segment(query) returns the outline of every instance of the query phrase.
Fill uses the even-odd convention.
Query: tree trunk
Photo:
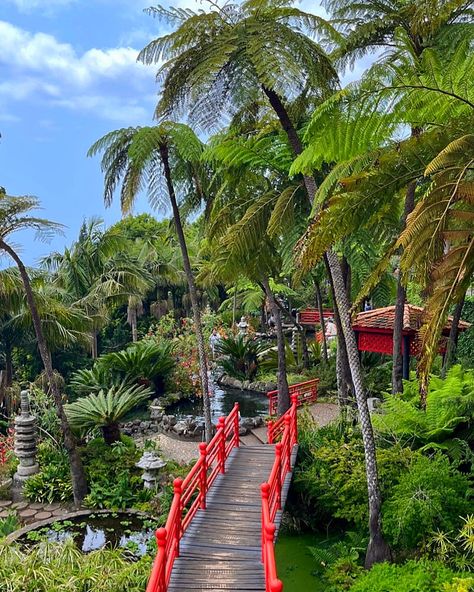
[[[285,341],[281,318],[281,312],[269,284],[268,278],[264,277],[262,283],[268,300],[275,323],[275,327],[277,339],[278,359],[278,378],[277,382],[278,394],[278,416],[283,414],[290,408],[290,401],[287,377],[286,364]]]
[[[160,151],[169,195],[172,208],[174,221],[183,259],[183,263],[189,291],[193,313],[195,333],[196,333],[203,401],[205,428],[205,437],[207,442],[211,441],[213,429],[211,417],[206,353],[197,294],[194,277],[191,266],[179,210],[173,186],[169,161],[168,147],[165,145],[160,145]]]
[[[459,325],[465,300],[465,292],[460,301],[456,305],[453,316],[453,319],[448,339],[446,353],[445,355],[441,375],[444,379],[449,368],[450,368],[455,357],[459,333]]]
[[[93,360],[97,359],[98,355],[98,347],[97,330],[93,329],[91,333],[91,356]]]
[[[327,252],[325,256],[329,270],[329,275],[334,288],[335,305],[339,314],[346,352],[358,408],[364,445],[367,481],[369,498],[369,525],[370,539],[367,551],[365,564],[368,568],[375,562],[388,560],[391,556],[390,549],[383,539],[381,527],[381,500],[378,479],[373,431],[365,394],[363,389],[362,376],[356,340],[351,324],[349,304],[339,259],[332,249]],[[301,153],[302,145],[289,116],[279,96],[272,90],[262,87],[280,121],[295,155]],[[304,183],[310,202],[313,203],[316,191],[315,179],[311,176],[304,176]]]
[[[20,273],[24,287],[27,301],[31,314],[39,350],[59,418],[65,446],[69,457],[74,500],[76,505],[80,505],[82,501],[87,493],[87,483],[82,461],[79,454],[74,436],[69,425],[64,409],[61,392],[54,376],[50,352],[45,339],[39,314],[27,271],[21,260],[13,249],[4,241],[0,240],[0,248],[9,254],[11,258],[15,261]]]
[[[340,267],[340,263],[335,253],[330,250],[327,254],[327,259],[331,270],[334,284],[334,291],[345,341],[348,358],[358,410],[364,447],[369,503],[369,527],[370,539],[366,554],[365,565],[369,569],[374,563],[389,560],[391,556],[390,549],[383,539],[381,527],[381,500],[377,470],[375,441],[365,392],[363,386],[358,350],[354,333],[351,323],[347,295]]]
[[[7,336],[4,340],[5,369],[4,384],[5,388],[11,387],[13,380],[13,371],[12,348],[12,344],[9,338]]]
[[[108,445],[111,445],[119,441],[120,441],[121,433],[120,428],[118,423],[113,423],[108,425],[102,426],[101,429],[105,443]]]
[[[327,341],[325,331],[325,322],[323,314],[323,309],[322,296],[319,282],[315,280],[315,290],[317,306],[319,312],[320,318],[320,322],[322,333],[322,349],[324,362],[328,364],[328,354]]]
[[[129,305],[127,317],[131,327],[132,337],[132,342],[135,343],[138,341],[137,318],[137,311],[136,307],[132,304],[133,305]]]
[[[403,328],[404,313],[406,301],[406,290],[401,282],[401,273],[399,273],[397,288],[393,335],[393,345],[392,394],[403,393],[403,363],[402,350]],[[405,228],[408,215],[413,211],[416,185],[415,181],[408,185],[406,192],[404,210],[401,222],[402,231]]]

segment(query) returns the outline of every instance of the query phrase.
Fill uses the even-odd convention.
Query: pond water
[[[326,589],[327,585],[315,570],[316,563],[309,549],[310,546],[315,546],[326,539],[325,535],[298,533],[300,534],[293,534],[279,533],[275,550],[278,577],[283,581],[285,592],[322,592]]]
[[[132,551],[135,555],[140,556],[146,553],[148,544],[153,540],[156,527],[151,521],[137,515],[126,513],[105,513],[77,517],[70,520],[59,520],[46,527],[31,531],[17,541],[28,546],[46,540],[50,542],[62,542],[69,538],[73,538],[78,548],[84,552],[90,552],[108,546],[126,548]]]
[[[232,409],[235,402],[239,402],[240,413],[242,417],[266,416],[268,413],[268,400],[265,394],[258,394],[254,392],[224,388],[210,381],[211,397],[211,412],[212,420],[215,424],[219,417],[227,415]],[[184,419],[190,417],[203,417],[203,403],[201,398],[184,399],[169,407],[166,411],[174,415],[179,419]]]

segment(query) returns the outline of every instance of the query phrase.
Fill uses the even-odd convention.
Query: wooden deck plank
[[[206,510],[199,510],[182,538],[180,546],[180,555],[175,562],[168,590],[172,592],[265,592],[265,586],[263,566],[261,562],[261,508],[260,485],[268,479],[274,460],[274,445],[247,445],[234,450],[229,457],[225,473],[219,475],[207,495]],[[282,505],[284,506],[291,480],[291,472],[286,478],[282,490]],[[275,519],[277,530],[280,526],[282,512],[278,512]],[[292,456],[292,466],[296,457],[296,446]]]

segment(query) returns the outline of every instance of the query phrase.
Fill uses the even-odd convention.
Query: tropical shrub
[[[106,548],[84,554],[79,551],[71,539],[63,543],[41,543],[31,548],[25,549],[17,545],[0,544],[0,592],[19,592],[83,592],[91,590],[95,592],[142,592],[146,587],[152,564],[152,558],[146,555],[136,561],[126,550]]]
[[[40,466],[40,472],[28,478],[25,483],[23,489],[23,493],[26,499],[33,502],[45,503],[62,502],[69,501],[72,497],[72,488],[68,457],[66,451],[60,448],[56,448],[53,444],[51,440],[46,440],[38,445],[38,462]]]
[[[235,378],[242,380],[254,380],[258,369],[259,356],[268,346],[263,342],[240,335],[234,336],[229,336],[221,339],[216,348],[217,353],[224,357],[220,360],[220,364],[226,373]]]
[[[120,440],[120,432],[119,421],[132,409],[150,397],[151,390],[145,386],[124,384],[110,387],[106,393],[103,389],[97,393],[79,399],[72,403],[65,405],[65,411],[71,427],[82,431],[97,427],[101,429],[105,442],[110,445]]]
[[[420,561],[411,560],[401,565],[383,563],[374,565],[370,571],[363,573],[349,589],[349,592],[469,592],[474,589],[474,579],[467,574],[458,573],[441,563],[424,559]]]
[[[386,401],[381,405],[380,413],[373,415],[373,424],[377,431],[386,438],[395,438],[400,441],[409,443],[415,447],[444,450],[459,460],[470,459],[470,451],[464,440],[474,439],[472,427],[474,423],[474,371],[465,371],[459,365],[451,368],[445,379],[433,376],[430,382],[425,411],[419,406],[418,380],[405,382],[405,391],[403,395],[386,395]]]
[[[393,545],[407,549],[414,548],[427,538],[429,534],[438,529],[450,531],[459,526],[461,521],[460,516],[467,514],[472,507],[472,492],[468,477],[453,468],[446,457],[439,453],[431,459],[418,454],[406,473],[400,476],[398,483],[391,488],[382,508],[384,532]]]
[[[85,504],[90,507],[117,510],[133,507],[138,503],[148,501],[150,497],[149,492],[144,491],[140,470],[136,468],[135,463],[139,460],[141,453],[134,443],[132,439],[122,435],[120,441],[108,446],[101,438],[97,438],[88,443],[83,452],[82,456],[91,490],[85,500]]]
[[[123,383],[144,385],[152,387],[156,394],[162,392],[164,383],[175,365],[173,354],[173,346],[172,342],[160,341],[150,338],[136,343],[121,351],[106,354],[97,359],[92,369],[79,370],[74,375],[71,381],[71,386],[77,394],[86,394],[95,393]]]
[[[462,519],[462,525],[455,537],[452,533],[448,533],[438,530],[430,536],[424,548],[424,552],[429,558],[440,561],[451,566],[455,569],[474,571],[474,515],[470,515]]]
[[[6,518],[0,519],[0,540],[20,528],[20,524],[17,516],[15,512],[10,512]]]

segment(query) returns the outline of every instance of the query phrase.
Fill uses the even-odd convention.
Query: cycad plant
[[[268,347],[264,342],[241,335],[235,337],[231,336],[221,339],[216,346],[217,353],[225,357],[219,362],[223,368],[229,375],[242,380],[252,380],[256,375],[258,368],[258,356]]]
[[[155,394],[159,394],[165,380],[176,364],[172,354],[174,345],[170,342],[149,340],[142,340],[119,352],[112,352],[99,357],[91,369],[83,369],[76,372],[71,381],[71,385],[77,394],[95,393],[121,383],[126,383],[130,385],[139,384],[154,388]]]
[[[110,445],[120,440],[120,430],[119,421],[132,409],[149,398],[152,393],[151,389],[141,385],[122,384],[118,386],[112,386],[107,390],[101,390],[95,394],[91,394],[65,406],[65,411],[71,426],[81,431],[97,427],[101,429],[105,442]]]

